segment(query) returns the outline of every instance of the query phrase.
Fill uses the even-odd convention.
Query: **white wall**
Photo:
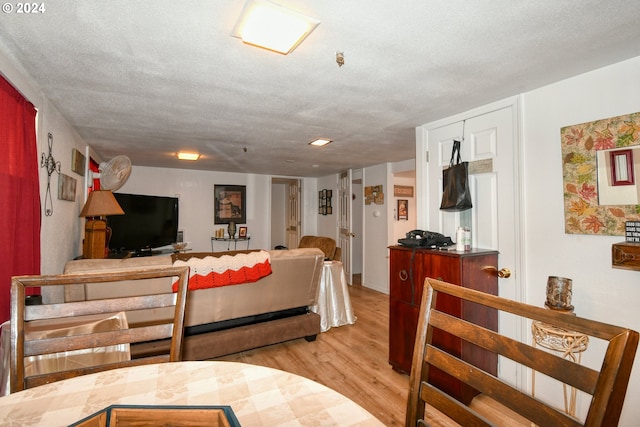
[[[270,243],[271,213],[269,208],[271,200],[271,180],[269,176],[250,174],[158,168],[134,166],[128,181],[118,192],[164,196],[179,196],[179,228],[185,232],[185,241],[189,241],[189,247],[195,251],[211,251],[211,238],[216,228],[227,226],[220,224],[214,224],[214,185],[246,185],[247,221],[248,233],[251,237],[250,248],[268,248]],[[226,246],[221,242],[216,242],[213,250],[226,250]]]
[[[284,183],[272,183],[271,210],[272,221],[271,222],[271,243],[270,248],[273,248],[278,245],[287,246],[287,223],[286,219],[288,200],[288,184]]]
[[[301,231],[300,236],[309,235],[316,235],[318,228],[318,191],[319,187],[316,178],[302,178],[302,198]]]
[[[399,197],[394,196],[393,186],[390,190],[390,194],[392,206],[394,213],[392,219],[393,241],[396,241],[401,238],[404,238],[407,232],[417,228],[417,217],[415,197],[416,182],[415,177],[400,176],[394,175],[393,178],[393,185],[414,187],[414,197],[407,197],[403,196]],[[408,220],[398,220],[397,202],[400,198],[408,201]]]
[[[389,263],[388,246],[394,242],[391,234],[389,224],[393,217],[393,210],[389,201],[393,199],[393,191],[391,174],[389,164],[384,164],[363,168],[363,187],[382,185],[385,198],[384,204],[376,204],[364,205],[364,244],[362,285],[387,294],[389,294]]]
[[[272,194],[271,176],[251,174],[144,167],[134,166],[129,181],[117,192],[179,197],[179,217],[180,229],[185,230],[185,239],[193,251],[211,251],[211,238],[215,229],[227,226],[214,223],[213,211],[214,207],[213,190],[215,184],[246,185],[247,195],[247,221],[248,233],[251,237],[250,248],[269,248],[271,236],[271,214],[270,206]],[[302,178],[302,203],[304,215],[301,219],[301,234],[316,234],[318,229],[317,198],[318,198],[316,178]],[[214,243],[214,250],[226,250],[226,246],[218,247],[224,243]]]
[[[317,178],[317,185],[316,200],[319,198],[318,192],[324,189],[331,190],[332,194],[331,202],[332,208],[332,214],[322,215],[318,213],[318,203],[316,202],[315,210],[308,213],[310,215],[315,215],[317,219],[317,230],[316,234],[320,236],[332,237],[339,243],[339,230],[338,191],[338,176],[334,174],[328,176]]]
[[[542,305],[544,301],[547,276],[555,275],[573,278],[573,304],[578,315],[640,330],[640,272],[615,269],[611,268],[611,245],[625,239],[618,237],[564,234],[563,184],[560,133],[561,127],[640,111],[640,57],[632,59],[523,94],[523,111],[525,230],[526,299],[531,304]],[[640,395],[640,356],[637,355],[620,425],[625,426],[637,425],[640,414],[640,406],[636,404]],[[591,348],[583,355],[583,362],[589,365],[596,365],[597,343],[591,342]]]

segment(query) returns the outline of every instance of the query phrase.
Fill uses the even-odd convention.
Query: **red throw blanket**
[[[188,290],[194,290],[255,282],[262,278],[272,274],[269,252],[265,251],[257,251],[248,253],[240,253],[232,256],[226,255],[219,257],[208,256],[204,258],[191,258],[187,261],[177,260],[173,263],[173,266],[190,266]],[[176,280],[172,287],[173,291],[177,293],[178,283]]]

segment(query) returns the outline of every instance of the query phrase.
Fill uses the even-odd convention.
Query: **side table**
[[[310,310],[320,315],[321,321],[321,332],[325,332],[331,328],[355,323],[356,319],[351,302],[342,262],[338,261],[325,261],[323,267],[319,285],[317,305],[310,307]]]
[[[551,350],[558,353],[564,358],[568,358],[575,363],[581,363],[581,354],[588,348],[589,340],[587,335],[578,332],[570,331],[560,328],[535,320],[532,324],[533,346],[539,345],[544,348]],[[571,387],[569,399],[567,392],[567,385],[563,383],[565,413],[575,417],[576,407],[576,396],[577,392],[575,388]],[[532,396],[535,396],[535,371],[532,371]]]

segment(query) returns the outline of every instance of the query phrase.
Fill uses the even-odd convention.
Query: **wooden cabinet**
[[[389,362],[393,369],[402,373],[410,374],[416,330],[425,278],[429,277],[496,295],[498,291],[497,269],[498,251],[474,249],[465,253],[393,246],[390,248],[390,287]],[[441,331],[434,331],[433,344],[461,357],[466,361],[494,374],[497,372],[497,355],[467,343]],[[440,296],[437,302],[438,309],[497,331],[498,323],[497,311],[460,302],[458,298]],[[467,404],[476,393],[472,389],[466,388],[456,380],[440,371],[431,369],[429,382]]]

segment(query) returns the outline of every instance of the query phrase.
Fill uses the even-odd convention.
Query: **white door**
[[[353,236],[352,229],[351,211],[352,177],[352,170],[340,174],[338,191],[339,195],[338,199],[339,205],[339,246],[342,251],[342,261],[348,284],[352,284],[352,249],[351,240]]]
[[[519,223],[518,219],[519,205],[518,179],[517,118],[517,101],[513,99],[508,101],[483,108],[430,125],[425,125],[426,147],[428,154],[427,170],[428,216],[427,229],[441,232],[455,239],[457,226],[471,226],[473,247],[499,250],[499,270],[509,268],[511,277],[499,279],[499,295],[514,300],[523,301],[519,276]],[[462,212],[444,212],[439,209],[442,192],[442,169],[449,165],[453,140],[462,138],[461,149],[462,161],[469,161],[469,180],[472,197],[473,209]],[[524,325],[508,315],[500,315],[499,328],[502,333],[520,340],[531,340],[524,332]],[[499,359],[499,377],[512,384],[522,385],[524,371],[513,363]],[[427,153],[422,153],[422,159],[427,159]]]
[[[300,189],[299,180],[289,180],[287,187],[288,191],[287,196],[287,227],[286,225],[287,242],[286,246],[290,248],[296,248],[299,242],[301,236],[300,235]]]

